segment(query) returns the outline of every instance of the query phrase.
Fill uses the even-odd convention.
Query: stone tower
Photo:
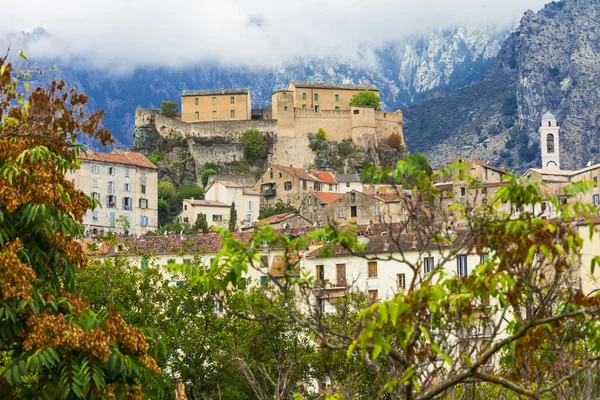
[[[555,116],[549,112],[547,113],[543,115],[539,131],[540,133],[540,144],[541,150],[542,168],[549,169],[560,169],[559,129]]]

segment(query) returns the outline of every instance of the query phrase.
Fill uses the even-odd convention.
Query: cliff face
[[[444,94],[406,110],[405,138],[410,151],[424,151],[437,166],[451,154],[459,154],[522,170],[527,167],[540,165],[538,127],[543,113],[550,111],[557,117],[561,126],[561,163],[564,168],[578,168],[589,162],[600,162],[598,151],[600,144],[600,26],[600,3],[596,0],[566,0],[549,4],[537,13],[529,11],[523,17],[518,28],[505,41],[492,68],[480,82],[451,94]]]

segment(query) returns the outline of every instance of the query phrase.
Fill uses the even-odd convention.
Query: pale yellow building
[[[184,122],[228,121],[251,120],[251,97],[250,90],[246,88],[234,88],[232,89],[208,90],[185,90],[182,92],[181,119]]]
[[[88,211],[83,220],[87,235],[112,232],[124,234],[126,230],[130,234],[143,234],[149,231],[155,231],[158,227],[158,179],[157,168],[142,153],[119,150],[113,150],[109,153],[95,152],[89,149],[86,153],[80,153],[81,168],[68,173],[67,177],[75,184],[77,188],[100,202],[100,207],[93,211]],[[128,223],[124,223],[124,216]]]
[[[374,85],[362,84],[341,84],[333,83],[313,82],[291,81],[288,86],[287,90],[281,92],[285,93],[289,93],[293,101],[294,108],[313,109],[317,112],[324,110],[350,110],[349,104],[352,97],[356,94],[362,91],[371,91],[379,96],[379,91]],[[273,107],[274,113],[277,108],[274,101]]]

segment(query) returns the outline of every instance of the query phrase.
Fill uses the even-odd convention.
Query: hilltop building
[[[233,89],[209,90],[185,90],[182,92],[181,107],[181,120],[185,122],[228,121],[251,120],[251,97],[250,90],[246,88],[235,88]]]
[[[542,164],[542,168],[556,170],[560,170],[560,160],[559,137],[559,127],[555,116],[549,112],[543,115],[539,130],[541,136],[540,141]]]
[[[113,150],[109,153],[94,152],[92,149],[80,154],[81,168],[67,174],[67,178],[71,180],[77,188],[100,202],[100,207],[93,211],[88,211],[83,220],[87,235],[93,235],[112,232],[118,233],[143,234],[149,231],[155,231],[158,227],[158,179],[157,168],[141,153],[119,150]],[[122,216],[128,221],[129,229],[124,226]]]

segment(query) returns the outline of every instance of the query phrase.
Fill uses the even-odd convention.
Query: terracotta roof
[[[317,82],[295,81],[289,82],[297,88],[327,89],[353,90],[361,90],[380,91],[376,86],[368,84],[349,84],[329,83]]]
[[[259,221],[256,222],[260,223],[265,223],[272,224],[284,221],[290,218],[298,216],[299,215],[295,212],[287,212],[289,213],[284,213],[270,216]]]
[[[190,199],[186,199],[184,200],[189,202],[194,206],[202,206],[223,207],[229,207],[232,205],[228,205],[224,203],[214,200],[200,200]]]
[[[109,153],[96,152],[94,151],[82,152],[79,154],[79,158],[91,161],[137,166],[152,169],[156,169],[158,168],[141,153],[114,149]]]
[[[335,176],[335,175],[330,172],[322,171],[310,170],[310,174],[314,176],[319,180],[324,183],[331,184],[337,184],[338,182]]]
[[[300,259],[297,255],[290,255],[286,261],[285,256],[281,256],[277,255],[279,256],[274,256],[272,263],[269,269],[270,276],[283,276],[285,272],[285,267],[288,266],[294,268],[296,267]]]
[[[346,194],[344,193],[340,193],[320,192],[310,192],[314,195],[325,204],[330,203],[344,196]]]
[[[249,94],[249,88],[230,88],[228,89],[218,89],[196,90],[185,90],[181,93],[183,97],[188,96],[194,96],[221,95],[244,94]]]
[[[381,200],[387,203],[390,202],[399,202],[400,200],[400,195],[397,193],[389,192],[391,193],[375,193],[370,196],[376,199]]]
[[[452,191],[453,189],[453,183],[437,183],[439,184],[434,184],[435,187],[441,191]]]
[[[483,162],[480,160],[474,160],[468,159],[468,161],[470,161],[474,163],[482,166],[489,169],[493,170],[502,174],[507,174],[509,173],[505,170],[494,166],[487,163]]]

